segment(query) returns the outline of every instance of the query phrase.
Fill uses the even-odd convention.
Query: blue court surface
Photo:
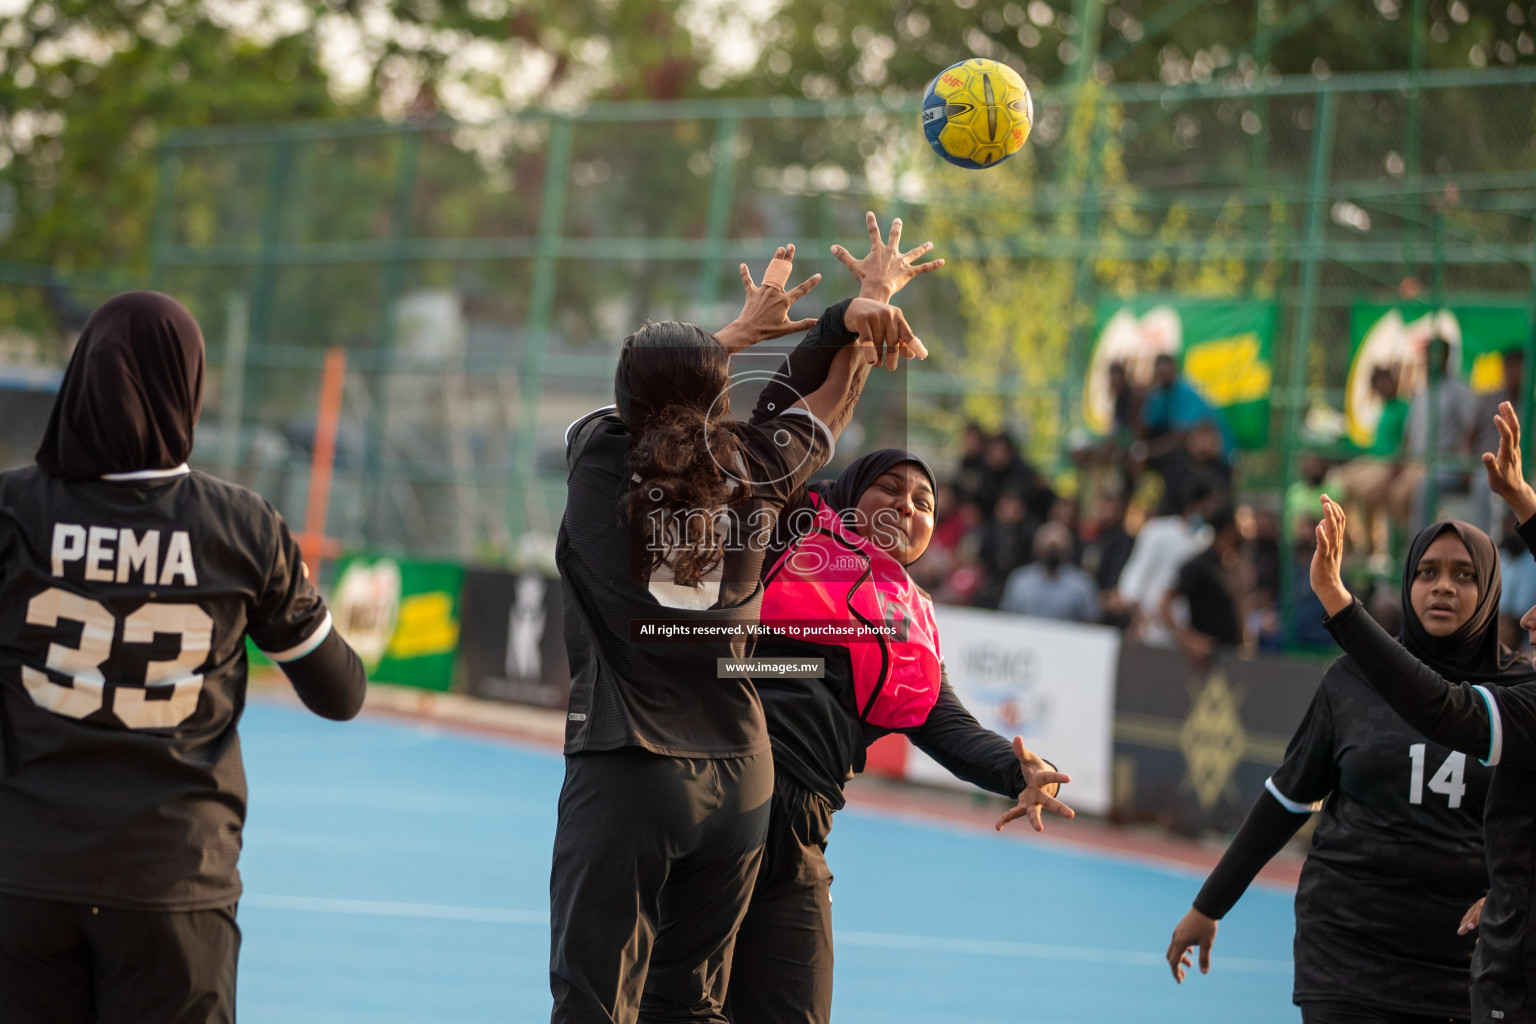
[[[336,725],[285,706],[253,702],[241,727],[252,798],[245,850],[239,1011],[243,1024],[462,1024],[548,1020],[548,875],[562,760],[552,753],[493,739],[470,738],[430,726],[367,719]],[[1200,879],[1188,871],[1104,856],[1071,845],[895,820],[850,809],[840,813],[830,846],[837,944],[835,1019],[840,1024],[1158,1022],[1296,1022],[1300,1014],[1290,1005],[1292,902],[1287,894],[1255,887],[1221,926],[1212,973],[1175,986],[1162,957],[1171,929],[1189,905]],[[1050,830],[1066,834],[1072,823],[1050,822]]]

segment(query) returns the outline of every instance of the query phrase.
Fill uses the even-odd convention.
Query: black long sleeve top
[[[1499,686],[1448,681],[1395,642],[1357,602],[1326,622],[1337,642],[1362,666],[1367,683],[1408,723],[1430,738],[1494,768],[1484,811],[1483,830],[1490,887],[1481,920],[1472,971],[1473,1021],[1536,1024],[1536,936],[1529,933],[1536,916],[1536,683]],[[1527,521],[1519,530],[1529,541],[1533,523]]]

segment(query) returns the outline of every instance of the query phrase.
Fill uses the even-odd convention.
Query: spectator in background
[[[1080,565],[1085,543],[1081,534],[1078,503],[1074,498],[1058,497],[1052,502],[1046,521],[1058,523],[1067,529],[1073,545],[1067,560],[1075,565]]]
[[[997,499],[993,520],[984,525],[980,533],[979,557],[987,576],[986,584],[975,599],[982,607],[996,607],[1009,574],[1016,568],[1029,562],[1032,558],[1034,534],[1042,523],[1028,514],[1022,492],[1008,488]]]
[[[1289,532],[1291,524],[1301,519],[1309,519],[1315,523],[1318,519],[1321,497],[1325,492],[1325,481],[1329,468],[1329,462],[1320,456],[1309,454],[1301,456],[1299,469],[1301,474],[1287,489],[1283,497],[1281,522],[1283,530]]]
[[[1177,364],[1171,356],[1163,354],[1155,358],[1152,382],[1140,409],[1141,435],[1147,445],[1146,462],[1159,471],[1163,470],[1167,456],[1184,448],[1188,432],[1198,424],[1210,420],[1216,424],[1221,434],[1221,455],[1229,457],[1234,447],[1229,428],[1205,398],[1179,374]]]
[[[1245,527],[1241,510],[1239,514],[1239,525],[1245,536],[1244,554],[1248,568],[1247,575],[1251,588],[1246,600],[1245,615],[1245,636],[1260,637],[1278,630],[1281,563],[1281,533],[1278,516],[1274,510],[1249,506],[1248,511],[1249,521]]]
[[[1449,372],[1449,343],[1436,337],[1428,343],[1426,350],[1427,385],[1411,398],[1405,432],[1405,449],[1408,461],[1394,479],[1388,490],[1388,507],[1393,517],[1407,524],[1411,533],[1421,529],[1435,510],[1425,508],[1425,457],[1429,440],[1431,395],[1434,400],[1435,421],[1433,442],[1438,462],[1436,480],[1438,492],[1465,491],[1467,472],[1457,461],[1470,454],[1474,401],[1468,385]]]
[[[1170,453],[1164,464],[1163,473],[1167,489],[1180,501],[1195,484],[1202,481],[1221,494],[1230,495],[1233,481],[1233,467],[1225,448],[1220,426],[1214,418],[1205,418],[1193,425],[1186,435],[1184,450]]]
[[[1520,620],[1527,610],[1536,606],[1536,561],[1533,561],[1524,542],[1519,535],[1513,517],[1506,514],[1503,523],[1503,532],[1499,555],[1502,580],[1502,588],[1499,611],[1499,632],[1501,642],[1512,650],[1520,650],[1527,636],[1520,626]]]
[[[1036,531],[1033,541],[1034,562],[1014,570],[1008,577],[999,606],[1000,610],[1042,618],[1093,623],[1098,617],[1097,589],[1092,577],[1069,560],[1074,538],[1065,525],[1055,521],[1045,523]]]
[[[1399,458],[1409,406],[1398,394],[1400,367],[1375,366],[1371,375],[1371,387],[1382,403],[1374,440],[1364,454],[1337,468],[1332,475],[1335,488],[1342,493],[1348,514],[1348,526],[1361,532],[1354,542],[1371,553],[1372,563],[1390,567],[1390,535],[1387,504],[1390,486],[1400,471]]]
[[[977,534],[973,533],[964,537],[956,549],[954,564],[933,595],[936,603],[967,606],[975,604],[987,581],[987,575],[979,556],[979,539]]]
[[[1215,504],[1215,495],[1209,485],[1202,482],[1193,486],[1181,505],[1173,503],[1172,496],[1165,496],[1164,514],[1148,520],[1139,533],[1111,600],[1132,617],[1131,633],[1144,642],[1160,646],[1173,646],[1175,638],[1162,624],[1158,611],[1164,594],[1175,584],[1179,570],[1186,561],[1209,543],[1210,533],[1205,524],[1205,517]]]
[[[1123,628],[1130,620],[1116,596],[1116,589],[1123,569],[1134,545],[1136,538],[1125,529],[1126,501],[1121,495],[1104,495],[1099,499],[1095,517],[1085,532],[1088,539],[1080,564],[1094,579],[1100,596],[1101,612],[1104,621]]]
[[[1522,409],[1525,363],[1523,350],[1515,349],[1502,353],[1502,387],[1492,392],[1475,396],[1470,445],[1470,452],[1498,452],[1499,437],[1494,418],[1502,401],[1509,401],[1517,411]],[[1486,474],[1473,472],[1469,486],[1472,508],[1469,514],[1473,523],[1493,536],[1494,532],[1494,509],[1493,496],[1487,482]]]
[[[1130,381],[1126,365],[1123,361],[1114,361],[1108,368],[1107,376],[1108,386],[1112,401],[1112,416],[1111,439],[1121,445],[1128,445],[1134,438],[1144,396]]]
[[[963,429],[961,444],[961,456],[956,479],[956,487],[960,501],[974,502],[978,500],[985,474],[984,457],[986,437],[979,425],[973,421],[967,421]]]
[[[1196,667],[1203,671],[1209,669],[1219,651],[1240,646],[1243,640],[1242,619],[1233,579],[1242,539],[1233,507],[1224,504],[1211,513],[1209,520],[1210,544],[1179,567],[1174,585],[1163,595],[1159,610],[1163,625],[1173,633],[1180,647]],[[1185,614],[1180,615],[1174,606],[1182,601]]]
[[[992,436],[985,443],[982,478],[976,501],[988,518],[996,517],[996,504],[1004,492],[1011,491],[1017,493],[1023,500],[1026,510],[1036,523],[1044,521],[1056,496],[1043,476],[1021,455],[1013,437],[1005,431]]]

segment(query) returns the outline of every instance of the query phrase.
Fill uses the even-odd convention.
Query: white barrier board
[[[961,699],[983,726],[1007,737],[1022,736],[1027,746],[1072,776],[1072,783],[1063,788],[1062,799],[1077,810],[1104,814],[1110,806],[1114,693],[1121,634],[1109,627],[1051,621],[977,609],[937,606],[935,610],[948,677]],[[919,781],[969,787],[914,747],[906,769],[906,776]]]

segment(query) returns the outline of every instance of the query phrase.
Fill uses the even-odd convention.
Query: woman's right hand
[[[1342,507],[1324,494],[1320,499],[1323,507],[1323,519],[1316,528],[1316,546],[1310,566],[1310,580],[1313,590],[1330,616],[1339,614],[1353,603],[1353,598],[1342,583],[1341,572],[1345,534],[1345,516]]]
[[[1210,968],[1210,954],[1219,923],[1192,907],[1175,928],[1166,956],[1176,983],[1182,983],[1186,974],[1186,969],[1193,966],[1189,953],[1192,947],[1199,947],[1199,966],[1202,974],[1208,973]]]
[[[871,245],[870,252],[862,259],[855,259],[849,251],[840,245],[832,245],[832,254],[849,269],[861,285],[860,296],[886,302],[917,275],[943,267],[944,260],[940,259],[921,264],[914,263],[933,249],[932,242],[925,242],[904,254],[898,249],[903,224],[899,217],[892,221],[888,243],[882,239],[876,216],[872,211],[866,213],[866,223]]]
[[[1458,935],[1464,935],[1478,928],[1486,898],[1481,898],[1472,905],[1465,914],[1458,928]]]
[[[899,308],[873,299],[860,297],[851,301],[844,315],[845,328],[858,334],[856,345],[865,349],[865,362],[873,365],[883,360],[888,370],[895,370],[902,355],[912,358],[926,358],[927,350],[913,332]]]
[[[1536,492],[1524,478],[1522,462],[1520,423],[1511,402],[1501,402],[1495,421],[1499,436],[1498,451],[1483,453],[1482,458],[1490,489],[1506,502],[1521,524],[1536,514]]]

